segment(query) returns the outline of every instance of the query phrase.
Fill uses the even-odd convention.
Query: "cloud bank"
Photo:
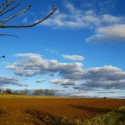
[[[30,77],[38,75],[42,75],[46,74],[50,76],[55,75],[53,74],[58,74],[58,76],[60,76],[49,81],[52,82],[50,83],[57,84],[66,88],[67,87],[73,87],[74,89],[79,91],[84,90],[88,90],[88,91],[95,88],[95,89],[99,88],[106,89],[124,89],[125,87],[125,72],[120,69],[120,68],[112,66],[107,66],[97,67],[86,69],[83,68],[83,64],[74,62],[75,63],[61,63],[56,60],[50,60],[44,59],[41,55],[37,54],[29,53],[22,53],[14,55],[19,58],[21,59],[11,64],[6,67],[7,68],[13,71],[15,75]]]
[[[102,27],[100,27],[96,29],[96,33],[92,36],[88,38],[87,39],[88,42],[125,42],[125,24],[119,24],[115,25],[108,26]]]
[[[0,76],[0,87],[8,86],[9,85],[13,85],[21,87],[26,86],[28,85],[25,85],[18,82],[20,81],[16,78],[7,76]]]

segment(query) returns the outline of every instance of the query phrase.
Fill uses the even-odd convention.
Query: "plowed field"
[[[4,98],[0,97],[0,125],[44,125],[49,124],[48,121],[50,122],[55,119],[57,120],[60,119],[68,119],[66,120],[78,119],[83,120],[91,118],[101,113],[105,113],[112,110],[116,109],[121,106],[124,105],[125,105],[125,100],[121,99],[104,99],[84,98],[45,98],[39,97],[40,98],[33,97],[18,96],[14,97]]]

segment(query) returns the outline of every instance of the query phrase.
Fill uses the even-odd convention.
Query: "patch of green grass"
[[[121,106],[118,110],[116,110],[109,112],[105,114],[99,115],[90,120],[86,120],[82,125],[125,125],[125,106]],[[79,125],[78,123],[77,125]]]

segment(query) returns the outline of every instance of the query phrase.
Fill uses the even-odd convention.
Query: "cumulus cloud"
[[[117,23],[115,24],[120,23],[124,21],[124,18],[122,17],[118,17],[111,15],[107,14],[103,14],[105,15],[102,15],[102,22],[109,23]]]
[[[13,77],[4,76],[0,76],[0,87],[3,87],[9,85],[13,85],[23,87],[21,86],[26,86],[28,85],[20,84],[18,79]]]
[[[73,86],[77,84],[77,81],[76,80],[66,79],[53,79],[49,82],[56,84],[58,84],[62,86]]]
[[[59,73],[59,75],[66,79],[79,79],[79,76],[80,78],[83,71],[82,67],[82,63],[61,63],[56,60],[48,60],[43,58],[39,55],[37,54],[27,53],[23,54],[23,53],[22,54],[18,54],[14,55],[21,58],[21,60],[16,62],[11,65],[9,65],[5,68],[11,69],[16,75],[25,76],[34,76],[40,74],[45,74],[54,75],[55,73]]]
[[[116,67],[110,66],[104,66],[102,67],[97,67],[84,70],[83,69],[82,77],[80,77],[80,78],[76,80],[77,79],[62,79],[64,80],[58,79],[52,79],[51,82],[55,84],[58,84],[65,87],[68,86],[73,86],[74,88],[75,89],[81,91],[81,90],[88,91],[95,91],[93,90],[101,88],[106,89],[124,89],[125,87],[125,72],[124,72],[120,69]]]
[[[95,35],[92,36],[88,38],[87,39],[88,42],[120,42],[118,41],[123,42],[125,42],[125,24],[116,24],[118,25],[113,25],[109,26],[101,27],[97,29]]]
[[[46,20],[46,21],[39,25],[41,25],[50,26],[56,28],[64,27],[69,28],[78,28],[89,27],[89,28],[94,26],[95,28],[104,24],[116,24],[120,23],[124,21],[124,18],[122,17],[115,16],[107,14],[104,14],[100,15],[96,13],[92,10],[84,10],[76,8],[74,5],[69,2],[65,2],[64,7],[67,11],[65,12],[63,12],[58,9],[56,13],[50,18]]]
[[[76,61],[83,61],[84,59],[84,57],[79,55],[63,55],[61,56],[65,59]]]
[[[50,82],[54,84],[57,84],[64,87],[74,87],[74,89],[79,90],[77,91],[84,90],[91,90],[94,88],[113,89],[111,88],[118,89],[124,89],[125,87],[125,72],[120,69],[120,68],[112,66],[94,67],[95,68],[84,69],[82,63],[61,63],[56,60],[50,60],[44,59],[41,55],[37,54],[29,53],[23,53],[21,54],[16,54],[16,56],[20,58],[17,62],[13,63],[12,64],[7,66],[7,68],[13,71],[16,75],[25,76],[31,77],[31,76],[48,74],[49,75],[53,75],[58,74],[60,78],[52,79]]]
[[[87,69],[85,71],[83,77],[85,81],[84,82],[80,84],[75,86],[75,89],[78,89],[81,90],[85,88],[83,87],[87,87],[88,89],[91,88],[99,88],[112,89],[110,88],[120,89],[125,88],[125,72],[124,72],[120,69],[116,67],[110,66],[105,66],[103,67],[99,67]]]
[[[54,84],[58,84],[62,82],[61,81],[63,80],[59,79],[55,78],[57,79],[53,79],[49,81]]]

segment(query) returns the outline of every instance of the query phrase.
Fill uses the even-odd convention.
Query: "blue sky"
[[[100,97],[104,96],[113,97],[125,97],[125,91],[124,93],[125,85],[125,61],[124,57],[125,49],[125,11],[124,7],[125,1],[123,0],[78,0],[52,0],[44,0],[37,2],[34,0],[29,1],[24,1],[20,7],[13,12],[11,12],[1,18],[2,20],[19,11],[24,9],[28,5],[33,5],[31,9],[27,12],[13,19],[5,25],[15,24],[16,25],[20,24],[25,25],[36,21],[48,14],[53,8],[55,4],[57,7],[57,12],[44,22],[37,26],[32,28],[22,29],[1,29],[1,33],[4,33],[16,35],[20,38],[18,39],[11,37],[0,37],[0,51],[1,55],[6,55],[6,58],[0,60],[0,88],[23,89],[36,89],[43,88],[54,89],[58,95],[66,95],[85,96],[89,96],[93,97],[96,96]]]

